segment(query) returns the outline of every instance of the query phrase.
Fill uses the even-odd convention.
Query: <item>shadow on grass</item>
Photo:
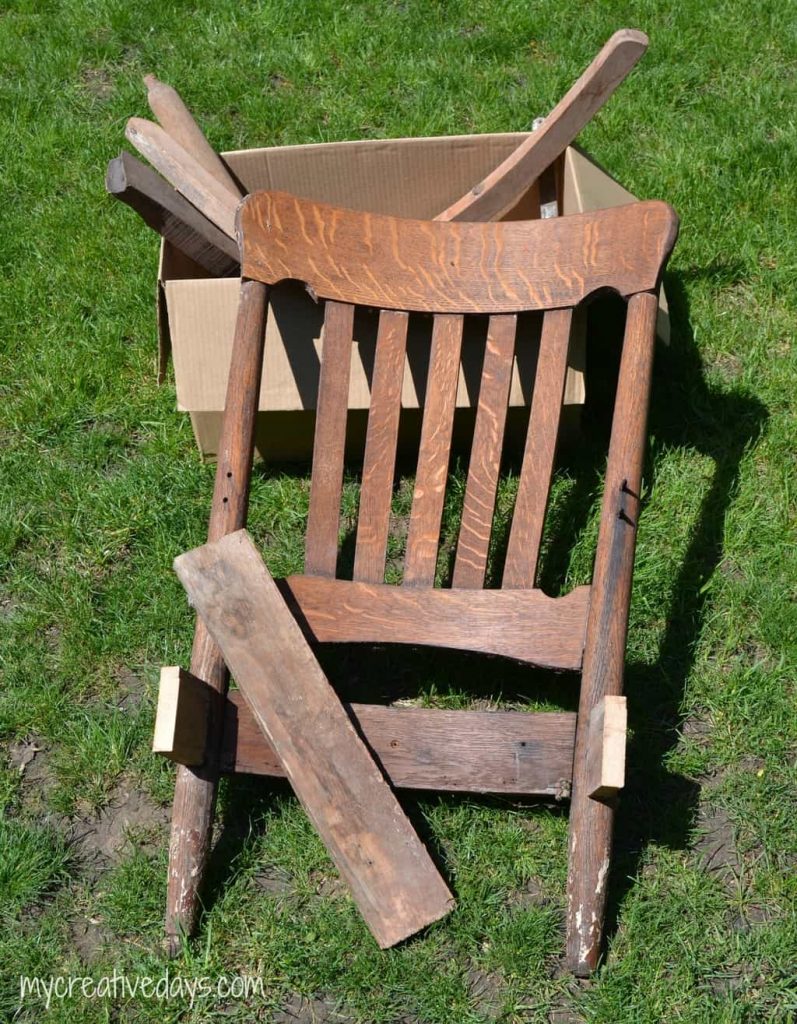
[[[701,586],[721,562],[725,515],[735,493],[742,456],[763,430],[767,414],[762,403],[742,391],[712,389],[706,381],[690,325],[685,283],[695,275],[725,281],[730,271],[723,266],[667,277],[672,333],[670,346],[658,346],[648,433],[655,439],[648,456],[646,479],[652,479],[656,453],[679,448],[708,456],[715,464],[714,478],[701,506],[672,593],[665,634],[655,664],[629,664],[625,673],[632,737],[628,753],[628,779],[617,817],[607,930],[610,935],[646,848],[651,842],[684,850],[696,815],[699,787],[694,781],[668,772],[663,763],[678,741],[682,724],[681,705],[703,624],[706,598]],[[577,708],[577,679],[573,675],[542,672],[507,661],[463,653],[391,646],[329,645],[319,653],[322,664],[345,700],[379,703],[418,695],[420,680],[426,693],[434,693],[445,706],[456,706],[456,699],[500,698],[505,702],[541,701],[569,711]],[[551,595],[562,592],[570,550],[590,519],[598,497],[607,448],[613,394],[616,384],[625,306],[619,299],[605,298],[590,309],[587,379],[589,384],[583,431],[577,443],[566,446],[562,460],[573,485],[548,519],[539,583]],[[289,792],[285,782],[235,780],[226,793],[224,825],[213,854],[205,895],[206,907],[214,902],[251,827],[257,830],[274,793]],[[413,799],[403,793],[402,802],[440,865],[445,862]],[[342,568],[354,559],[351,531],[343,544]],[[506,535],[497,535],[493,547],[499,554],[506,546]],[[487,798],[490,803],[505,805],[505,800]],[[528,800],[530,809],[541,801]]]

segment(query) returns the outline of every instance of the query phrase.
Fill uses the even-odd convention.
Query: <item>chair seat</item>
[[[548,668],[579,671],[582,662],[590,588],[584,585],[559,598],[549,597],[539,589],[519,590],[494,590],[448,589],[364,583],[309,575],[294,575],[280,582],[284,593],[316,642],[361,642],[424,645],[499,655]]]

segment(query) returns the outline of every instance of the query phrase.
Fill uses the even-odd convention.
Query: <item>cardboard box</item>
[[[346,207],[410,217],[431,218],[488,173],[521,143],[526,133],[346,142],[258,149],[225,153],[225,159],[248,190],[279,189]],[[158,283],[159,377],[163,379],[170,354],[174,363],[178,409],[189,412],[198,446],[206,459],[215,456],[223,409],[238,297],[238,279],[213,279],[168,243],[162,244]],[[322,308],[296,283],[286,282],[271,291],[257,436],[257,448],[267,459],[283,461],[305,458],[311,450],[321,342]],[[577,148],[570,147],[558,169],[561,211],[562,215],[629,203],[635,198]],[[377,317],[364,311],[355,322],[349,402],[351,412],[347,443],[355,450],[364,437]],[[401,444],[417,435],[427,366],[430,317],[412,317],[402,402],[403,418]],[[521,410],[529,404],[536,359],[534,336],[538,337],[540,317],[531,314],[525,326],[529,342],[519,347],[510,398],[510,408]],[[482,344],[466,335],[457,399],[459,420],[468,420],[477,400]],[[573,333],[565,396],[565,419],[584,403],[584,328]],[[518,219],[538,216],[539,192],[534,184],[508,217]],[[513,421],[522,418],[510,414],[510,435]],[[659,328],[666,333],[666,315]]]

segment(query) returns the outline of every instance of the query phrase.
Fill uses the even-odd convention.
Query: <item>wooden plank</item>
[[[588,769],[589,721],[592,710],[607,695],[618,695],[622,692],[627,631],[646,429],[658,303],[656,293],[645,293],[630,299],[615,403],[587,627],[575,751],[570,824],[568,885],[567,966],[576,974],[587,975],[595,969],[600,953],[606,902],[614,813],[612,806],[590,798]]]
[[[327,680],[247,533],[239,532],[176,558],[174,567],[191,600],[224,653],[224,657],[254,715],[280,759],[287,776],[340,871],[349,884],[356,903],[380,946],[386,949],[448,913],[455,901]]]
[[[587,791],[592,800],[612,800],[624,786],[627,719],[626,697],[618,695],[607,695],[590,711],[587,746]]]
[[[204,762],[206,754],[207,728],[210,687],[177,666],[161,667],[152,751],[187,766],[198,766]]]
[[[504,588],[522,589],[534,586],[541,542],[553,471],[567,368],[567,357],[573,311],[569,309],[547,311],[544,316],[528,430],[506,557],[502,584]]]
[[[408,219],[339,208],[281,192],[253,193],[242,202],[240,217],[243,243],[243,274],[272,284],[287,278],[302,280],[321,298],[381,308],[451,314],[475,312],[494,314],[574,306],[598,289],[609,288],[624,296],[657,286],[659,269],[675,242],[677,217],[665,202],[645,202],[549,220],[513,221],[498,223],[451,223]],[[620,258],[633,247],[634,260]]]
[[[132,117],[128,120],[125,132],[127,138],[140,153],[190,202],[222,231],[231,238],[236,239],[236,212],[238,205],[236,198],[158,125],[141,118]],[[243,274],[247,277],[255,277],[259,275]]]
[[[504,433],[511,381],[517,324],[516,316],[491,317],[489,322],[470,460],[452,583],[453,587],[480,588],[484,583],[503,446]]]
[[[406,549],[403,583],[412,586],[433,586],[450,454],[463,328],[463,317],[442,315],[434,318],[429,365],[418,458]]]
[[[280,583],[300,611],[313,638],[318,642],[360,642],[426,645],[495,654],[547,667],[576,670],[581,667],[589,587],[578,587],[562,598],[551,598],[539,590],[460,590],[425,587],[404,587],[293,575]]]
[[[180,949],[183,935],[193,930],[199,906],[199,891],[209,848],[218,775],[217,758],[221,732],[219,715],[224,708],[221,699],[227,690],[228,674],[222,654],[208,633],[202,620],[197,618],[190,667],[192,675],[206,681],[212,690],[210,711],[208,760],[201,768],[179,767],[176,779],[169,856],[166,929],[172,956]],[[266,326],[268,288],[260,282],[243,280],[241,288],[222,424],[208,534],[210,541],[242,527],[246,521]]]
[[[449,207],[446,213],[449,220],[498,220],[512,208],[523,193],[563,152],[627,76],[647,49],[648,39],[644,33],[623,28],[613,35],[589,66],[545,119],[542,126],[467,194]]]
[[[576,714],[570,713],[492,712],[395,707],[355,704],[346,707],[393,786],[398,788],[491,794],[511,794],[559,796],[569,795]],[[277,757],[240,694],[231,691],[228,700],[221,763],[222,771],[280,776],[285,774]]]
[[[357,703],[344,706],[392,785],[397,788],[492,794],[544,795],[560,797],[570,792],[576,715],[568,712],[475,711],[412,707],[390,707]],[[209,686],[182,669],[162,669],[154,751],[183,764],[200,764],[204,757]],[[285,777],[285,771],[240,691],[230,691],[225,699],[219,768],[220,772]],[[169,691],[175,673],[179,673],[179,699],[175,699]],[[190,745],[176,738],[192,736]],[[168,721],[161,725],[162,711]]]
[[[325,311],[314,440],[309,509],[306,537],[305,569],[309,574],[334,576],[336,569],[345,447],[354,309],[351,305],[328,301]]]
[[[404,377],[408,314],[395,311],[380,311],[360,493],[353,579],[365,582],[381,582],[384,577],[401,405],[401,392]]]
[[[216,278],[237,275],[240,270],[238,247],[234,241],[221,231],[151,169],[126,151],[109,162],[106,177],[106,191],[136,211],[147,224]]]
[[[148,94],[148,102],[152,112],[168,135],[187,152],[191,154],[197,162],[238,200],[243,193],[222,160],[210,144],[176,89],[159,80],[153,75],[146,75],[144,79]]]

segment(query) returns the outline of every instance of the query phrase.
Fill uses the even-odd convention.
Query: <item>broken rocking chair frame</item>
[[[578,714],[461,712],[355,706],[350,711],[395,787],[543,795],[571,789],[566,964],[578,975],[594,970],[600,953],[610,859],[615,795],[622,782],[625,707],[621,694],[660,279],[677,235],[677,217],[666,203],[649,202],[560,219],[482,224],[414,221],[344,210],[281,193],[260,192],[245,198],[236,215],[243,274],[209,529],[210,542],[245,526],[270,285],[297,278],[326,303],[304,572],[282,583],[314,642],[394,642],[473,650],[582,674]],[[627,299],[627,313],[592,583],[552,599],[536,587],[538,561],[553,470],[574,308],[606,288]],[[237,694],[227,695],[228,675],[222,659],[200,617],[197,624],[190,672],[211,696],[206,742],[193,756],[184,751],[175,797],[169,876],[171,934],[195,911],[197,879],[206,855],[219,770],[282,774],[272,751]],[[428,375],[402,585],[383,583],[408,321],[416,313],[434,314]],[[515,350],[530,342],[518,329],[518,314],[536,310],[543,318],[528,432],[500,590],[484,588]],[[472,313],[489,316],[480,389],[451,588],[434,588],[440,528],[447,480],[464,319]],[[359,305],[380,310],[352,580],[336,579],[354,309]],[[421,746],[440,760],[431,766],[412,754]]]

